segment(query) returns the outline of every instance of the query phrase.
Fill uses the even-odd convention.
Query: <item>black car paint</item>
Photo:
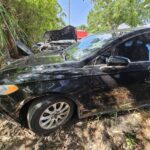
[[[96,62],[99,58],[104,52],[111,51],[110,55],[114,56],[114,47],[123,41],[131,38],[132,37],[146,33],[150,33],[150,29],[148,28],[132,32],[116,39],[107,45],[102,48],[96,53],[89,57],[81,61],[65,61],[63,57],[59,53],[40,55],[33,55],[17,61],[6,67],[0,71],[0,84],[13,84],[19,86],[19,91],[7,96],[0,96],[0,107],[12,117],[16,120],[19,121],[20,112],[25,105],[29,102],[46,95],[50,96],[54,94],[60,95],[74,101],[77,106],[79,118],[83,118],[89,116],[99,113],[110,112],[116,110],[127,109],[127,107],[121,106],[126,103],[131,103],[132,107],[139,107],[139,102],[135,101],[131,98],[131,99],[122,101],[118,103],[115,98],[107,94],[119,86],[123,86],[128,87],[129,83],[136,83],[141,80],[145,79],[148,74],[149,76],[150,61],[141,62],[131,62],[128,66],[122,67],[108,66],[103,64],[95,65]],[[140,104],[141,106],[146,104],[143,100]],[[149,84],[146,86],[149,92]]]

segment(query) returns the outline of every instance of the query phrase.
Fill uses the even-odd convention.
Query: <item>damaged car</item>
[[[120,35],[115,35],[110,32],[91,35],[72,45],[68,48],[61,52],[48,53],[48,52],[42,54],[32,55],[16,61],[0,70],[0,107],[7,116],[9,116],[19,123],[27,125],[31,130],[40,135],[46,135],[55,130],[69,121],[75,112],[77,113],[80,119],[94,115],[137,108],[149,105],[150,103],[149,95],[141,93],[146,89],[149,94],[150,87],[149,79],[150,71],[150,28],[144,28],[140,29],[135,29]],[[129,89],[127,93],[128,97],[124,95],[124,89]],[[115,90],[122,86],[121,90]],[[144,100],[139,99],[142,96]],[[118,93],[122,91],[122,95]]]
[[[43,42],[39,42],[32,45],[32,48],[30,48],[23,42],[25,41],[17,40],[15,42],[16,46],[19,53],[19,55],[18,57],[28,56],[30,55],[34,55],[33,51],[34,52],[38,53],[44,51],[52,51],[50,52],[57,51],[61,51],[65,49],[73,44],[77,42],[77,33],[76,28],[70,25],[69,25],[59,30],[54,30],[46,31],[43,36]]]
[[[43,36],[44,42],[37,43],[33,45],[33,49],[41,52],[42,51],[46,51],[46,50],[50,51],[59,50],[63,50],[76,42],[77,42],[77,33],[76,28],[70,25],[69,25],[59,30],[54,30],[46,31]]]

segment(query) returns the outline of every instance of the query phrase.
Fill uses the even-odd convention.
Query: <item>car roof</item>
[[[126,35],[130,35],[128,36],[135,34],[136,35],[137,34],[141,34],[145,33],[150,32],[150,27],[135,27],[137,28],[132,28],[122,29],[114,30],[107,32],[115,35],[118,37],[119,37]]]
[[[150,27],[139,27],[137,28],[122,29],[116,30],[112,30],[107,32],[103,32],[103,33],[102,32],[95,35],[102,34],[110,34],[111,34],[113,39],[110,43],[107,44],[102,48],[107,49],[109,47],[115,46],[117,44],[124,41],[125,40],[129,39],[136,36],[146,33],[150,33]]]
[[[92,35],[98,35],[107,34],[105,35],[109,34],[110,35],[111,33],[113,40],[117,41],[115,40],[117,40],[129,38],[133,36],[135,36],[145,33],[150,33],[150,27],[137,27],[135,28],[121,29],[107,31],[105,32],[101,32],[94,34],[89,34]]]

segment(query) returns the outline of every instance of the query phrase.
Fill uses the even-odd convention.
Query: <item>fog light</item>
[[[13,85],[0,85],[0,95],[7,95],[11,94],[15,92],[19,89],[17,86]]]

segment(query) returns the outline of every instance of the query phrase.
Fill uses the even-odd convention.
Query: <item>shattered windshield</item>
[[[107,43],[111,42],[113,39],[112,34],[97,34],[99,35],[94,35],[88,36],[88,37],[81,40],[75,44],[66,49],[65,51],[67,58],[67,60],[76,60],[78,61],[83,59],[91,55],[96,52],[101,48]]]

